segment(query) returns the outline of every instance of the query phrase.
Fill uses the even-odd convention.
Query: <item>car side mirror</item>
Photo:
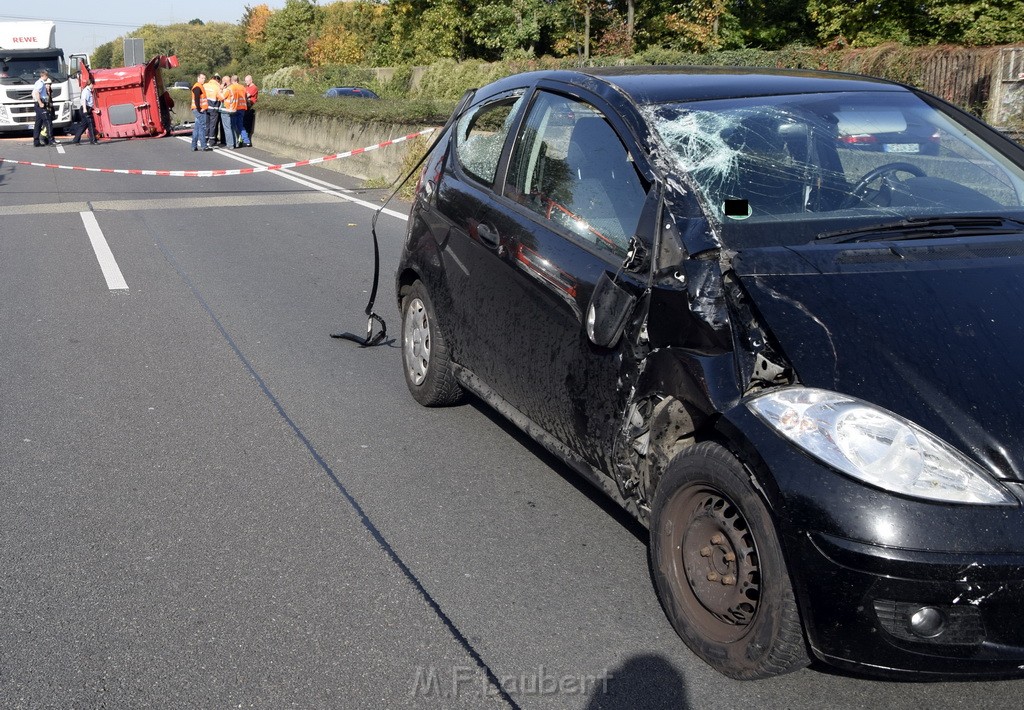
[[[636,303],[636,297],[615,281],[608,272],[604,272],[597,283],[587,309],[586,318],[586,332],[591,342],[600,347],[611,348],[615,346],[621,337],[628,319]]]

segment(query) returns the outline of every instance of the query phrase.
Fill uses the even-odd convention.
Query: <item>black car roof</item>
[[[533,72],[501,80],[492,87],[496,90],[503,90],[545,79],[577,86],[603,94],[609,89],[618,90],[630,96],[635,103],[643,104],[742,97],[832,92],[886,91],[905,92],[909,88],[889,81],[859,75],[807,70],[768,69],[741,67],[615,67]]]

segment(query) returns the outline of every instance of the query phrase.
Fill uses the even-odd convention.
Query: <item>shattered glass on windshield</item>
[[[798,243],[810,240],[818,233],[842,227],[835,222],[861,219],[878,220],[998,212],[1024,205],[1024,170],[945,115],[914,96],[867,92],[860,94],[763,97],[648,106],[644,114],[661,141],[662,154],[656,157],[675,185],[685,179],[699,193],[711,218],[718,224],[725,243]]]
[[[774,214],[804,211],[811,207],[811,186],[819,187],[824,183],[819,174],[821,168],[808,160],[808,140],[810,131],[786,111],[770,107],[757,106],[731,111],[680,110],[675,107],[657,107],[649,110],[648,117],[669,149],[673,167],[690,174],[696,182],[715,220],[744,219],[755,214]]]

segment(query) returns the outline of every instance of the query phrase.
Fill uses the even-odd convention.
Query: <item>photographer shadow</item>
[[[610,671],[607,682],[595,686],[592,690],[586,706],[586,710],[634,710],[638,708],[653,710],[665,709],[684,710],[689,707],[683,677],[669,661],[658,655],[644,654],[630,658],[623,664]]]

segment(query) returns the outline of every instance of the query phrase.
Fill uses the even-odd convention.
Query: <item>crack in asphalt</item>
[[[158,237],[154,237],[157,248],[189,289],[247,371],[284,421],[356,514],[364,528],[378,544],[384,553],[399,570],[455,640],[485,674],[488,681],[493,687],[495,697],[502,697],[511,708],[520,707],[503,686],[502,682],[465,635],[448,615],[390,543],[359,503],[289,414],[222,324],[193,281],[189,278]]]

